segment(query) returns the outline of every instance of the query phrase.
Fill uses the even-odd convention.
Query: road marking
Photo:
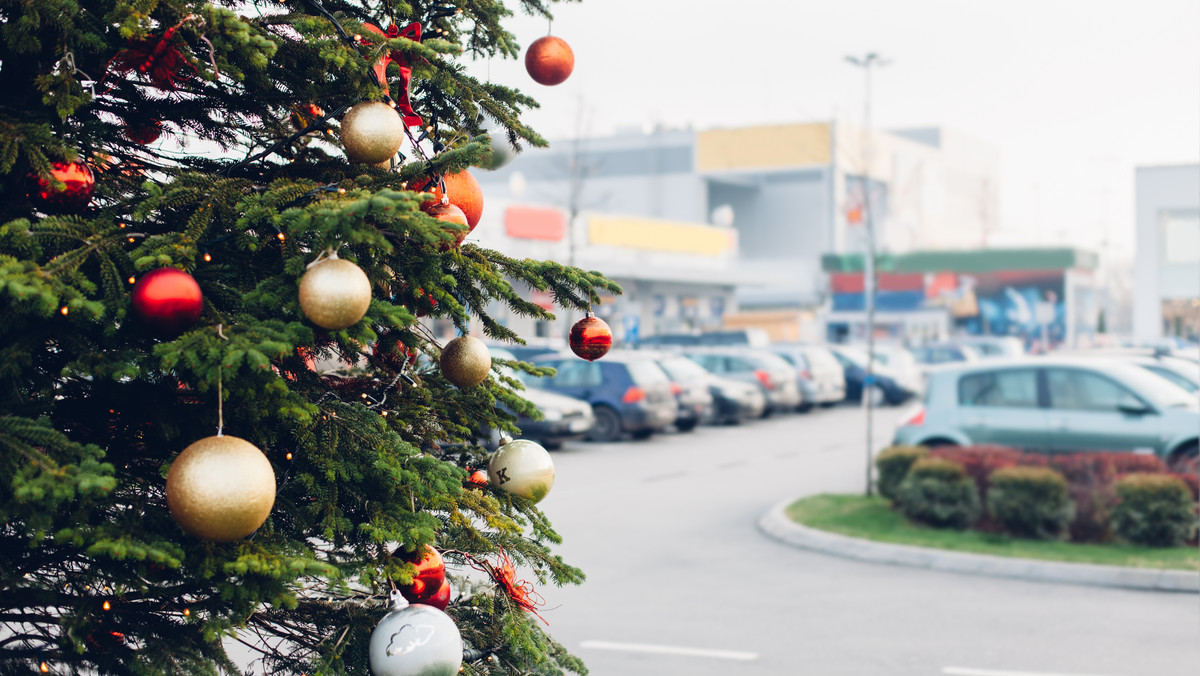
[[[992,670],[958,667],[945,667],[942,673],[952,676],[1095,676],[1097,675],[1056,673],[1044,672],[1032,672],[997,670]]]
[[[651,644],[623,643],[604,641],[586,640],[579,645],[584,648],[618,651],[690,656],[743,661],[749,661],[757,659],[757,653],[726,650],[703,649]]]

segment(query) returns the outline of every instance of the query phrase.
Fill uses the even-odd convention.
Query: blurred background
[[[872,0],[796,5],[750,0],[736,5],[706,1],[643,3],[607,0],[600,5],[563,6],[553,24],[520,16],[513,24],[522,46],[549,32],[569,42],[577,65],[565,84],[547,88],[528,82],[521,60],[467,62],[473,74],[503,82],[524,82],[542,105],[527,121],[551,141],[549,149],[525,149],[496,171],[476,171],[488,206],[471,239],[518,256],[550,258],[601,271],[622,283],[625,292],[594,309],[613,329],[616,344],[630,347],[659,334],[753,328],[775,342],[859,343],[867,338],[864,255],[873,228],[877,273],[875,338],[910,349],[960,336],[1012,336],[1028,351],[1138,345],[1178,347],[1195,343],[1200,330],[1200,50],[1191,29],[1200,24],[1200,4],[1162,0],[1104,8],[1059,1],[979,5],[927,0],[899,4]],[[510,325],[533,343],[559,348],[577,317],[561,315],[556,323],[509,317]],[[550,299],[530,290],[530,299],[549,306]]]

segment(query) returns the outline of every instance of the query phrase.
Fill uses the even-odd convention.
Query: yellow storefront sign
[[[782,125],[702,131],[697,134],[696,157],[697,170],[701,172],[776,169],[830,164],[831,160],[831,136],[829,123]]]
[[[736,249],[736,231],[704,225],[638,218],[602,216],[592,216],[588,222],[589,240],[591,244],[616,246],[647,250],[715,256]]]

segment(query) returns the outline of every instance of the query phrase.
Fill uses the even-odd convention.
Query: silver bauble
[[[422,604],[408,604],[399,591],[392,591],[392,610],[380,622],[371,635],[369,646],[370,670],[374,676],[457,676],[462,664],[463,642],[458,627],[448,615],[434,607]]]
[[[490,144],[490,153],[482,159],[478,167],[489,170],[496,170],[508,164],[515,158],[516,154],[509,143],[508,135],[502,130],[492,130],[488,132]]]
[[[372,294],[369,280],[361,268],[349,261],[334,257],[330,257],[313,264],[302,277],[299,290],[299,302],[304,315],[315,324],[329,330],[339,330],[357,323],[366,313],[370,305]]]
[[[501,446],[491,457],[488,468],[489,483],[507,492],[524,497],[536,503],[547,495],[554,483],[555,473],[553,462],[549,454],[541,445],[529,440],[512,440]]]
[[[448,342],[443,349],[439,362],[443,376],[453,384],[460,388],[473,387],[483,382],[488,376],[491,366],[490,352],[483,342],[471,336],[460,336]]]
[[[355,105],[348,110],[341,121],[340,137],[348,158],[351,162],[373,164],[378,164],[388,160],[398,152],[404,141],[406,128],[402,117],[395,109],[381,102],[369,101]]]
[[[258,529],[271,513],[276,493],[275,475],[271,463],[255,445],[237,437],[223,435],[203,438],[189,445],[172,463],[166,481],[166,496],[169,511],[180,526],[195,537],[216,542],[229,542],[241,539]]]

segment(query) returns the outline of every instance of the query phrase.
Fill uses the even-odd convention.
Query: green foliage
[[[886,448],[875,458],[875,465],[878,473],[877,487],[880,494],[891,501],[895,502],[898,488],[914,462],[929,455],[929,449],[921,446],[911,446],[899,445]]]
[[[914,462],[905,477],[898,486],[896,504],[905,515],[916,521],[938,527],[967,528],[979,518],[981,510],[978,492],[975,483],[966,473],[962,465],[945,459],[927,457]]]
[[[487,461],[475,441],[483,428],[515,430],[510,410],[533,413],[518,384],[496,364],[491,379],[464,391],[448,383],[435,366],[442,346],[414,311],[430,294],[437,302],[432,318],[498,341],[521,342],[495,312],[550,319],[550,313],[520,296],[524,285],[547,292],[563,307],[584,309],[620,288],[600,274],[550,262],[520,260],[474,245],[452,246],[453,234],[423,212],[411,182],[474,166],[488,151],[478,139],[481,113],[494,120],[514,144],[546,144],[519,116],[537,103],[517,90],[466,76],[460,55],[516,57],[521,48],[501,24],[512,12],[497,1],[461,3],[461,13],[438,13],[429,1],[233,3],[180,0],[0,0],[5,19],[0,31],[0,190],[0,382],[0,626],[0,673],[35,673],[44,660],[54,674],[238,674],[221,641],[235,635],[253,647],[263,666],[307,674],[366,674],[366,645],[392,585],[410,582],[413,568],[392,552],[434,544],[453,570],[506,553],[525,577],[542,585],[579,584],[584,575],[552,552],[561,537],[534,504],[498,490],[463,486],[467,472]],[[200,541],[179,529],[166,507],[164,479],[179,451],[218,427],[255,444],[273,465],[278,485],[272,516],[251,537],[226,545]],[[450,612],[471,648],[495,655],[465,663],[464,674],[587,672],[498,586],[463,580]],[[403,52],[413,63],[413,106],[435,128],[430,139],[391,170],[346,163],[338,149],[338,110],[385,93],[368,68],[385,51]],[[341,331],[323,331],[306,320],[297,300],[298,281],[314,258],[329,250],[357,264],[371,281],[372,302],[364,320]],[[130,285],[139,275],[168,265],[190,273],[205,293],[201,321],[176,335],[153,333],[131,311]],[[31,182],[60,160],[86,161],[98,175],[95,196],[79,213],[47,214],[29,197]],[[174,75],[179,91],[164,91],[140,73],[113,70],[114,57],[141,41],[152,46],[174,26],[169,48],[185,61]],[[363,30],[383,17],[446,32],[420,43]],[[127,137],[128,128],[161,122],[166,141],[145,146]],[[290,115],[310,102],[327,112],[297,130]],[[325,358],[352,365],[336,375],[318,373],[309,365]],[[521,11],[549,16],[549,1],[516,0]],[[397,99],[398,64],[392,65],[387,93]]]
[[[1066,537],[1067,527],[1074,515],[1074,505],[1068,496],[1068,488],[1066,480],[1061,474],[1047,467],[1017,467],[998,468],[989,476],[990,488],[986,498],[988,512],[1008,532],[1018,536],[1039,539],[1054,539]]]
[[[1169,547],[1181,545],[1195,534],[1197,527],[1196,507],[1189,490],[1182,480],[1169,474],[1156,474],[1141,473],[1124,476],[1116,482],[1116,492],[1119,500],[1112,512],[1112,524],[1117,535],[1130,543],[1158,547]]]

